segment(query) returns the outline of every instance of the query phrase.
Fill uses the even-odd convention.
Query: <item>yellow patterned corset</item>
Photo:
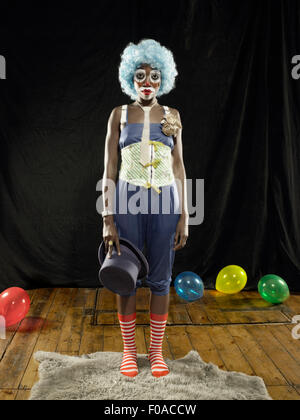
[[[171,148],[158,141],[149,141],[151,148],[151,162],[144,166],[139,162],[140,156],[141,142],[133,143],[121,149],[121,156],[122,160],[119,174],[119,178],[132,184],[142,186],[149,188],[151,187],[160,194],[159,186],[171,185],[174,180],[174,176],[172,166],[172,161]]]

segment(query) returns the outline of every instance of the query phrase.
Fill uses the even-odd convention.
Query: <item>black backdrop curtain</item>
[[[1,2],[0,53],[6,60],[6,80],[0,80],[0,132],[1,142],[0,291],[12,286],[18,286],[27,289],[45,287],[95,287],[99,286],[97,250],[102,238],[102,220],[96,209],[96,201],[100,194],[95,187],[103,175],[104,145],[108,118],[113,107],[132,102],[121,91],[118,79],[118,68],[121,52],[130,41],[137,43],[141,38],[154,38],[173,51],[179,74],[175,88],[169,95],[160,97],[158,102],[178,109],[182,117],[184,157],[187,179],[205,179],[205,211],[203,224],[190,227],[190,234],[186,247],[176,253],[173,278],[182,271],[194,271],[202,277],[206,287],[214,287],[216,275],[221,268],[229,264],[241,265],[248,273],[248,289],[255,289],[260,276],[274,272],[285,279],[293,291],[300,291],[300,233],[299,218],[300,190],[299,100],[300,82],[291,78],[291,58],[300,52],[300,2],[295,0],[179,0],[151,3],[132,0],[103,0],[96,3],[60,3],[59,7],[52,2]]]

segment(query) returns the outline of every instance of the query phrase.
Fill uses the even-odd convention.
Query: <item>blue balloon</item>
[[[204,291],[204,285],[202,279],[195,273],[190,271],[186,271],[179,274],[176,278],[174,284],[175,289],[177,294],[184,299],[190,302],[197,300],[203,297]]]

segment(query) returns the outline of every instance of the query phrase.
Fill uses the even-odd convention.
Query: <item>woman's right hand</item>
[[[111,258],[113,248],[113,244],[109,245],[109,241],[113,241],[113,243],[115,243],[117,249],[118,255],[121,255],[119,239],[117,230],[116,226],[114,222],[113,215],[108,215],[103,218],[103,238],[105,245],[105,250],[106,254],[108,251],[108,258]]]

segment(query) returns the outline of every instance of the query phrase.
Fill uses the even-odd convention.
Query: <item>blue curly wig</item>
[[[152,39],[142,39],[137,45],[133,43],[128,44],[121,55],[121,62],[119,68],[119,79],[122,91],[134,100],[137,98],[137,93],[134,86],[134,80],[133,82],[134,73],[138,66],[143,63],[147,63],[153,68],[159,69],[161,72],[161,83],[160,88],[157,94],[157,97],[170,92],[175,86],[175,78],[178,73],[172,52],[158,42]]]

